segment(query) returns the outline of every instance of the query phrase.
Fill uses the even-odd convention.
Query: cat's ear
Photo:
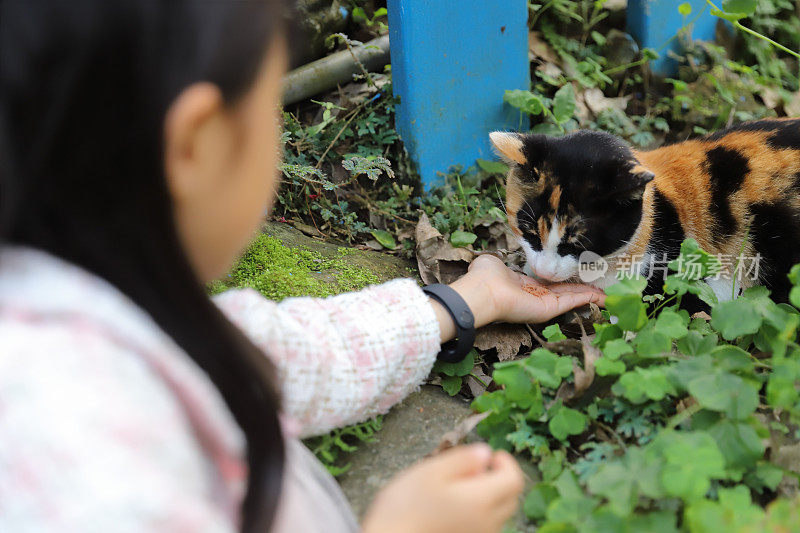
[[[523,150],[524,145],[521,135],[516,133],[510,132],[495,131],[489,134],[491,142],[497,154],[508,164],[514,164],[523,165],[528,162]]]
[[[655,174],[643,165],[638,160],[631,160],[624,166],[615,188],[617,193],[628,193],[634,196],[640,196],[643,192],[647,184],[654,179]]]

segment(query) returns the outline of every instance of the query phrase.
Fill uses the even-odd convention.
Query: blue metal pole
[[[668,57],[668,50],[679,51],[681,42],[676,34],[688,21],[694,21],[691,26],[691,38],[699,40],[714,40],[716,23],[718,19],[710,14],[708,5],[705,0],[687,0],[692,7],[692,14],[685,17],[679,13],[678,6],[685,0],[629,0],[627,10],[627,31],[638,41],[642,48],[651,48],[659,52],[659,59],[652,61],[650,66],[654,73],[663,76],[673,76],[677,71],[678,65],[676,61]]]
[[[477,158],[491,158],[488,132],[499,129],[513,129],[519,127],[519,114],[502,102],[505,89],[530,89],[530,71],[528,55],[527,0],[387,0],[394,93],[401,98],[396,117],[397,129],[427,188],[441,183],[441,175],[454,165],[472,166]]]

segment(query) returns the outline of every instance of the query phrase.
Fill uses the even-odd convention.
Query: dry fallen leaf
[[[512,252],[520,249],[519,239],[513,233],[507,223],[493,219],[480,219],[475,221],[475,226],[473,230],[481,239],[487,239],[486,251],[490,251],[502,249]]]
[[[473,397],[477,397],[485,392],[492,380],[490,376],[486,375],[481,365],[475,365],[471,373],[465,379],[467,386],[468,386]]]
[[[582,335],[584,330],[592,330],[594,324],[605,322],[599,307],[595,303],[591,303],[587,306],[583,306],[575,310],[571,319],[567,322],[561,325],[562,332],[569,337],[578,336]]]
[[[789,102],[785,103],[784,108],[787,116],[791,117],[795,117],[800,116],[800,92],[796,92],[793,96]]]
[[[595,116],[598,116],[602,111],[610,108],[614,108],[624,112],[626,109],[631,96],[629,95],[624,97],[610,98],[606,97],[599,88],[586,89],[583,94],[585,102],[587,106]]]
[[[594,381],[595,375],[595,363],[602,354],[600,350],[592,343],[594,335],[588,336],[581,324],[582,334],[580,340],[570,339],[580,343],[583,360],[583,368],[576,363],[573,363],[573,371],[574,379],[573,383],[563,382],[556,394],[556,400],[560,399],[566,402],[581,397],[586,390],[591,386]]]
[[[463,442],[469,433],[483,420],[489,416],[492,412],[488,411],[483,413],[471,415],[458,424],[455,428],[443,436],[437,448],[432,454],[433,455],[440,453],[458,445]]]
[[[541,65],[538,69],[541,73],[552,78],[559,78],[563,74],[563,70],[555,64],[547,62]]]
[[[603,5],[604,8],[613,11],[618,11],[626,9],[628,4],[628,0],[607,0]]]
[[[578,92],[575,99],[576,107],[575,115],[577,116],[579,122],[582,126],[588,124],[593,117],[586,103],[585,98],[585,92]]]
[[[304,223],[298,219],[292,219],[291,222],[294,227],[299,230],[303,233],[309,236],[322,236],[323,234],[315,227]]]
[[[416,242],[416,254],[420,276],[425,284],[438,283],[451,283],[466,273],[469,264],[475,256],[475,252],[466,248],[454,248],[437,229],[431,225],[427,216],[423,212],[415,230]]]
[[[429,219],[425,213],[422,213],[415,230],[415,237],[418,242],[422,242],[433,238],[442,237],[442,234],[435,228],[431,224]]]
[[[365,242],[364,245],[358,245],[357,248],[367,250],[379,251],[383,251],[384,247],[376,240],[372,239]]]
[[[791,472],[797,473],[800,462],[800,444],[785,444],[787,445],[776,446],[772,448],[770,455],[770,462]],[[779,485],[777,489],[778,494],[787,497],[792,497],[796,495],[799,487],[798,480],[795,476],[785,475]]]
[[[498,360],[503,361],[512,359],[516,357],[522,347],[532,348],[532,344],[531,337],[525,326],[512,324],[491,324],[477,330],[474,346],[481,350],[497,349]]]
[[[545,63],[560,64],[560,58],[553,48],[545,41],[540,37],[538,32],[531,31],[529,34],[528,45],[529,43],[529,56],[530,60],[535,60],[537,59]]]
[[[780,92],[772,88],[768,87],[763,87],[759,93],[764,104],[764,105],[770,109],[775,109],[781,104],[783,100]]]
[[[573,365],[574,383],[574,393],[576,397],[582,395],[589,387],[593,383],[595,376],[595,363],[602,354],[600,350],[592,344],[593,336],[582,335],[581,342],[583,349],[583,358],[584,364],[582,368],[576,364]]]

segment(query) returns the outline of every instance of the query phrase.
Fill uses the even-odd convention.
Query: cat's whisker
[[[527,223],[535,227],[536,221],[533,215],[527,212],[523,211],[517,214],[517,219],[519,223]]]
[[[495,183],[495,187],[497,195],[502,207],[503,211],[507,213],[506,206],[503,197],[500,193],[499,189]]]

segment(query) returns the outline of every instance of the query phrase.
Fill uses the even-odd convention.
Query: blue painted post
[[[488,136],[491,130],[519,128],[519,114],[503,103],[504,91],[510,89],[530,89],[530,81],[528,53],[527,0],[387,0],[394,93],[401,98],[396,117],[397,129],[427,188],[443,183],[440,174],[457,164],[467,167],[474,165],[476,159],[492,157]]]
[[[642,48],[651,48],[659,52],[659,59],[652,61],[650,65],[654,73],[663,76],[673,76],[677,71],[678,63],[668,57],[668,50],[679,51],[681,44],[679,38],[672,39],[687,21],[693,20],[691,35],[694,40],[714,40],[717,17],[711,16],[706,0],[687,0],[692,7],[692,14],[685,18],[678,11],[678,6],[684,1],[670,0],[629,0],[627,10],[627,30],[639,43]]]

